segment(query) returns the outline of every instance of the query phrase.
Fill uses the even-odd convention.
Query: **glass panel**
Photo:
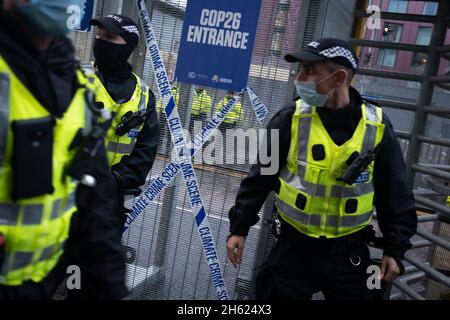
[[[382,41],[391,42],[400,42],[403,26],[404,25],[387,22],[384,25],[384,27],[382,35]]]
[[[390,0],[389,3],[388,8],[388,12],[397,13],[406,13],[407,11],[408,1],[400,0]]]
[[[438,3],[436,2],[425,2],[423,12],[424,15],[436,15],[438,6]]]
[[[423,71],[427,61],[428,57],[428,55],[424,53],[414,53],[413,56],[411,64],[411,68],[415,69],[416,70]]]
[[[419,45],[424,45],[428,46],[430,43],[432,32],[433,28],[429,27],[419,27],[416,40],[416,44]]]
[[[388,67],[394,67],[396,60],[397,54],[396,50],[386,49],[380,49],[378,55],[377,60],[377,64],[381,66]]]

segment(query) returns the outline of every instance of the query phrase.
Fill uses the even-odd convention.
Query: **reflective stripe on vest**
[[[20,215],[18,214],[22,211],[21,225],[40,225],[44,214],[44,205],[40,204],[35,204],[21,205],[13,203],[8,204],[0,203],[0,225],[14,226],[18,224]],[[62,199],[57,199],[53,201],[50,220],[54,220],[59,218],[66,212],[75,206],[75,194],[73,191],[65,201]],[[63,207],[60,206],[63,201],[65,202]]]
[[[282,218],[302,232],[314,237],[324,236],[329,237],[337,237],[352,233],[360,229],[370,222],[372,217],[374,188],[372,179],[373,163],[368,167],[364,180],[351,186],[337,180],[346,169],[345,163],[349,155],[356,151],[360,153],[374,148],[381,140],[384,130],[384,126],[381,122],[381,109],[368,105],[362,105],[362,117],[352,138],[339,147],[334,144],[323,125],[315,108],[298,101],[291,128],[292,133],[291,146],[289,151],[287,165],[280,171],[280,188],[277,193],[276,204]],[[318,143],[325,151],[322,159],[314,159],[312,149]]]
[[[70,178],[65,175],[65,169],[71,161],[76,150],[69,150],[70,145],[79,130],[84,128],[91,115],[86,103],[86,88],[80,87],[76,92],[71,103],[61,118],[55,118],[52,162],[53,172],[53,193],[19,200],[14,203],[10,198],[12,186],[13,133],[10,126],[13,121],[21,121],[51,116],[14,74],[0,55],[0,212],[0,231],[5,238],[5,256],[0,267],[0,283],[13,286],[21,285],[24,281],[30,280],[38,283],[54,268],[63,252],[62,247],[68,236],[72,214],[75,212],[75,191],[76,185]],[[76,74],[82,77],[81,72]]]
[[[129,154],[133,151],[134,147],[134,144],[128,144],[112,142],[108,142],[107,146],[106,147],[106,151],[109,152],[120,154]]]
[[[280,177],[287,183],[293,187],[309,195],[317,197],[325,197],[326,189],[326,185],[315,184],[304,180],[306,165],[302,166],[299,166],[299,171],[298,176],[291,173],[286,167],[282,169],[280,173]],[[373,184],[358,184],[352,187],[338,186],[332,186],[331,193],[331,197],[342,198],[349,198],[361,196],[368,193],[373,192]]]
[[[0,73],[0,167],[3,162],[3,158],[5,154],[6,142],[8,130],[9,108],[10,103],[9,100],[10,83],[8,74],[4,73]]]
[[[277,196],[275,199],[275,203],[278,209],[280,210],[290,218],[301,223],[302,225],[309,226],[313,226],[320,227],[321,224],[322,214],[315,213],[307,214],[297,209],[290,206],[281,200]],[[336,214],[333,215],[329,214],[326,217],[326,222],[327,226],[334,227],[356,227],[362,224],[371,219],[373,213],[371,211],[360,215],[354,216],[348,216],[340,217]]]

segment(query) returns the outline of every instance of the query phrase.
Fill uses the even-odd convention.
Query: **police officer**
[[[191,107],[191,113],[189,129],[191,133],[194,128],[194,122],[197,121],[201,122],[203,126],[207,118],[211,112],[211,98],[203,86],[198,86],[195,88],[193,100]]]
[[[137,26],[133,20],[123,15],[111,14],[100,20],[92,19],[89,23],[97,27],[94,45],[95,68],[94,73],[90,72],[96,87],[96,100],[99,105],[115,113],[114,120],[106,139],[106,150],[113,177],[118,187],[119,196],[131,193],[138,194],[154,162],[159,141],[159,125],[155,105],[155,99],[152,92],[143,81],[133,71],[127,60],[138,44],[140,36]]]
[[[175,103],[178,108],[179,98],[180,96],[177,83],[171,83],[171,92],[174,98]],[[157,112],[161,115],[159,116],[164,115],[163,107],[162,103],[162,99],[159,99],[156,104],[156,106]]]
[[[74,49],[69,39],[63,36],[67,33],[68,5],[77,5],[82,9],[82,1],[68,0],[53,1],[49,0],[24,1],[20,0],[3,0],[0,4],[0,240],[0,299],[50,299],[66,274],[68,265],[76,264],[80,269],[81,291],[83,298],[99,298],[118,299],[126,296],[125,279],[125,258],[120,248],[121,235],[118,219],[109,215],[119,203],[112,195],[113,185],[104,149],[94,147],[103,144],[102,135],[107,131],[90,120],[96,110],[88,85],[74,56]],[[73,178],[83,181],[87,185],[77,184]],[[95,134],[90,128],[96,128]]]
[[[327,299],[372,299],[372,295],[366,284],[368,278],[367,267],[371,263],[364,235],[369,233],[374,202],[376,207],[379,225],[384,236],[384,249],[380,275],[385,282],[391,282],[402,272],[401,261],[406,250],[411,246],[409,239],[415,233],[417,221],[411,188],[407,183],[402,152],[389,120],[380,108],[362,99],[360,94],[349,85],[358,67],[358,60],[352,47],[343,40],[327,38],[311,42],[305,50],[285,57],[288,62],[300,62],[301,68],[295,82],[300,99],[294,104],[282,109],[271,120],[267,128],[280,130],[279,153],[280,167],[276,175],[264,175],[264,165],[258,164],[252,167],[247,178],[242,181],[234,206],[230,211],[231,234],[227,242],[228,257],[235,266],[241,263],[245,239],[251,226],[259,220],[257,214],[270,191],[275,191],[277,213],[281,216],[281,234],[270,255],[267,265],[256,278],[256,297],[266,299],[310,299],[315,292],[321,290]],[[368,166],[358,165],[365,162]]]
[[[240,124],[243,119],[244,115],[241,103],[239,100],[234,106],[232,110],[228,113],[223,121],[219,127],[219,129],[224,135],[227,129],[234,129]],[[235,97],[235,92],[230,90],[226,95],[216,106],[216,110],[220,110],[227,104],[228,104],[231,99]]]

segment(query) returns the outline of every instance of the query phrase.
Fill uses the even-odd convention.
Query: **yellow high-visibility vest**
[[[178,109],[179,97],[180,97],[179,93],[178,88],[173,87],[171,91],[175,101],[176,106]],[[162,99],[158,99],[156,103],[156,109],[159,114],[164,113],[162,103]]]
[[[108,161],[110,166],[112,166],[120,162],[123,156],[128,155],[132,152],[136,143],[138,134],[143,129],[143,124],[131,130],[123,136],[118,136],[115,132],[114,128],[119,125],[123,116],[130,111],[134,113],[138,111],[146,110],[149,99],[149,89],[143,80],[133,73],[136,79],[136,86],[132,96],[129,100],[121,104],[117,104],[112,98],[97,75],[91,69],[85,68],[85,70],[88,75],[89,79],[91,79],[95,88],[95,98],[96,102],[102,102],[104,106],[108,111],[116,113],[111,126],[108,131],[105,141]]]
[[[76,210],[75,201],[75,192],[76,184],[65,174],[65,170],[74,156],[75,150],[70,151],[69,147],[79,129],[84,128],[90,124],[91,114],[85,100],[86,87],[82,87],[77,90],[69,107],[61,118],[55,118],[52,161],[53,193],[19,200],[14,203],[11,198],[12,182],[12,169],[13,133],[10,127],[13,121],[29,120],[52,116],[36,99],[32,94],[21,82],[0,55],[0,232],[5,236],[5,252],[6,256],[0,267],[0,283],[6,285],[17,286],[28,280],[39,282],[54,268],[63,252],[63,246],[68,236],[71,217]],[[86,79],[79,70],[78,77],[80,84],[86,85]]]
[[[240,101],[238,101],[234,106],[232,110],[227,114],[223,122],[223,123],[228,124],[234,124],[232,123],[240,124],[244,117],[242,106]],[[216,107],[216,111],[221,109],[227,104],[228,104],[229,100],[225,97],[218,103]]]
[[[204,89],[201,93],[197,93],[197,91],[194,91],[194,95],[193,102],[191,106],[191,115],[198,116],[201,114],[206,114],[206,115],[210,114],[211,110],[211,98]]]
[[[361,105],[362,117],[351,139],[340,146],[336,145],[329,135],[318,114],[315,107],[310,106],[298,99],[296,106],[296,110],[292,118],[290,147],[286,166],[282,169],[279,179],[279,184],[276,191],[276,206],[281,218],[302,233],[312,237],[321,237],[334,238],[344,236],[355,232],[365,227],[371,222],[374,202],[373,169],[373,161],[359,177],[356,183],[350,185],[338,180],[343,174],[348,166],[346,162],[354,152],[362,153],[368,150],[373,150],[381,141],[384,131],[381,108],[366,104]]]

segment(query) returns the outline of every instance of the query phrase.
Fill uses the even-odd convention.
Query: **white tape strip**
[[[253,109],[260,124],[263,124],[263,122],[268,113],[268,109],[267,108],[260,100],[254,92],[250,87],[247,87],[247,93],[248,91],[250,101],[252,105]]]
[[[145,37],[150,55],[156,82],[161,96],[168,125],[174,147],[176,151],[178,164],[181,169],[187,190],[191,190],[188,194],[190,199],[191,205],[195,214],[195,223],[200,237],[212,280],[216,290],[217,296],[220,300],[228,300],[228,295],[222,271],[207,217],[200,193],[198,182],[191,160],[191,153],[186,147],[186,141],[180,119],[171,90],[164,64],[162,60],[155,36],[144,0],[137,0],[138,7],[143,28],[145,33]]]
[[[153,181],[135,202],[131,211],[128,215],[123,231],[124,233],[132,223],[159,194],[163,190],[173,181],[181,168],[177,159],[173,159],[168,165],[167,164],[161,174],[153,180]],[[204,144],[224,120],[227,114],[232,110],[234,106],[241,97],[243,93],[242,91],[237,97],[232,99],[220,110],[213,117],[192,140],[192,141],[187,148],[190,152],[192,157],[201,149]]]

